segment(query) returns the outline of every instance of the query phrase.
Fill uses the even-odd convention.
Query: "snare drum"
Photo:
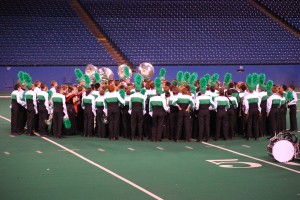
[[[291,141],[279,138],[271,140],[270,141],[270,142],[267,149],[269,155],[279,162],[283,163],[292,160],[296,154],[295,147],[293,143]]]

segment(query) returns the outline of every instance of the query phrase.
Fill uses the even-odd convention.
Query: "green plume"
[[[250,74],[246,77],[246,83],[248,87],[249,91],[253,91],[255,89],[255,85],[253,83],[253,76],[254,75]]]
[[[183,81],[183,72],[181,71],[180,70],[177,74],[177,79],[179,87],[182,83]]]
[[[77,68],[77,69],[74,70],[78,83],[83,79],[84,79],[84,76],[81,70]]]
[[[258,77],[259,81],[258,80],[259,83],[259,87],[263,90],[265,90],[265,81],[266,77],[265,74],[261,73],[260,75],[259,73],[259,79]]]
[[[69,119],[70,118],[64,118],[63,121],[63,123],[66,129],[70,129],[71,127],[71,123]]]
[[[85,75],[84,73],[83,78],[85,82],[84,88],[85,87],[86,88],[90,87],[90,78],[86,73]]]
[[[227,88],[231,80],[232,76],[232,74],[230,73],[226,73],[224,77],[225,87]]]
[[[53,94],[52,90],[49,90],[47,91],[48,95],[48,99],[51,99]]]
[[[196,93],[196,87],[193,85],[189,86],[191,87],[191,93],[195,95]]]
[[[256,73],[254,73],[252,74],[253,78],[253,83],[256,87],[259,83],[259,75]]]
[[[172,85],[177,86],[177,81],[176,80],[172,80],[171,83]]]
[[[210,79],[210,75],[209,74],[205,74],[204,77],[205,78],[207,83],[208,83]]]
[[[286,98],[288,101],[292,101],[294,99],[293,95],[291,91],[288,91],[286,97]]]
[[[159,75],[161,79],[165,79],[166,69],[165,68],[161,68],[159,74]]]
[[[194,85],[194,84],[198,77],[198,74],[195,72],[190,75],[192,76],[190,76],[188,81],[190,86]]]
[[[130,70],[128,66],[125,66],[124,69],[124,78],[125,80],[129,78],[130,76]]]
[[[214,86],[216,85],[216,81],[219,79],[219,75],[220,74],[216,73],[212,75],[211,78],[211,85]]]
[[[145,95],[146,91],[145,87],[144,89],[143,87],[140,92],[141,92],[141,94]]]
[[[267,91],[271,91],[271,90],[273,86],[273,81],[271,80],[270,79],[267,83],[266,87]]]
[[[200,89],[201,93],[205,93],[206,91],[206,89],[207,81],[205,77],[202,77],[200,80]]]
[[[25,83],[26,83],[27,88],[31,88],[32,86],[32,80],[31,76],[27,73],[24,73],[23,75]]]
[[[135,89],[137,90],[141,90],[143,78],[141,74],[137,73],[134,75]]]
[[[95,81],[96,83],[100,83],[101,82],[101,78],[99,73],[97,72],[95,72],[94,77],[95,77]]]
[[[24,82],[24,72],[23,71],[19,71],[18,74],[18,76],[20,84],[21,86]]]
[[[183,76],[184,81],[187,85],[190,75],[190,72],[185,72]]]
[[[154,81],[155,86],[156,90],[157,95],[158,94],[162,94],[161,81],[161,79],[157,77]]]
[[[122,89],[118,91],[120,92],[119,93],[122,98],[125,99],[125,91],[126,90]]]

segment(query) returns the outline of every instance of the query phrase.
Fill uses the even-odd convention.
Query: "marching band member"
[[[155,82],[156,94],[158,96],[154,96],[150,98],[149,103],[149,113],[151,117],[152,115],[152,141],[157,142],[157,141],[161,141],[161,135],[162,137],[164,118],[166,113],[168,109],[165,99],[160,96],[162,93],[161,82],[160,78],[156,78],[154,82]]]
[[[38,112],[37,105],[37,100],[36,93],[32,90],[34,90],[34,86],[32,84],[32,80],[29,74],[25,73],[24,74],[24,79],[26,83],[26,88],[27,86],[28,91],[25,92],[25,98],[27,113],[27,125],[28,135],[33,136],[34,134],[35,118],[35,114],[39,113]]]
[[[95,131],[98,136],[98,137],[103,138],[106,136],[106,125],[102,122],[102,118],[103,118],[105,114],[104,111],[104,100],[105,90],[100,90],[99,94],[100,94],[96,100],[95,99],[96,111],[96,131]]]
[[[51,89],[50,90],[52,91],[52,95],[56,93],[56,88],[58,85],[56,81],[54,80],[52,80],[51,83]]]
[[[272,94],[267,100],[267,115],[269,119],[269,126],[271,137],[275,136],[278,131],[279,131],[278,126],[279,120],[278,122],[279,116],[279,109],[281,105],[281,97],[277,94],[278,90],[277,86],[273,86],[272,88],[271,90]],[[266,86],[271,85],[271,83],[268,82]],[[272,82],[272,86],[273,84],[273,82]]]
[[[47,88],[45,84],[43,83],[41,83],[40,88],[42,90],[37,93],[38,105],[38,110],[39,118],[38,116],[39,122],[39,132],[41,136],[47,136],[48,134],[48,128],[46,123],[45,122],[48,118],[49,113],[50,115],[49,102],[49,96],[47,92],[46,93]]]
[[[142,140],[143,140],[142,134],[143,132],[143,116],[146,112],[145,108],[146,104],[146,96],[140,93],[142,84],[142,75],[140,74],[135,74],[134,78],[135,84],[135,93],[130,95],[129,106],[129,110],[131,114],[131,140],[135,140],[134,139],[136,135],[136,130],[138,131],[139,139]]]
[[[222,129],[224,136],[224,140],[227,140],[228,136],[228,122],[227,109],[231,108],[230,107],[229,101],[227,97],[225,97],[224,88],[221,88],[219,91],[219,96],[216,97],[214,101],[214,104],[216,108],[216,131],[214,141],[215,139],[215,141],[219,139],[221,130]]]
[[[71,123],[71,127],[69,129],[65,129],[64,132],[65,135],[75,135],[76,133],[77,128],[76,117],[76,109],[77,105],[75,104],[79,103],[79,99],[77,95],[78,95],[78,91],[77,87],[73,86],[69,86],[68,88],[68,92],[66,96],[66,104],[68,116]]]
[[[278,94],[281,98],[281,102],[279,103],[281,104],[279,110],[278,131],[281,132],[286,131],[286,116],[287,108],[286,104],[287,100],[286,97],[287,93],[283,92],[286,91],[282,88],[285,86],[283,86],[279,88]]]
[[[260,98],[259,93],[253,91],[256,89],[256,85],[253,82],[253,77],[252,75],[248,75],[246,81],[248,88],[248,92],[246,96],[244,96],[244,101],[243,103],[245,107],[245,111],[247,126],[247,140],[250,140],[253,135],[257,141],[259,134],[259,117],[261,110],[260,106],[261,102]]]
[[[124,105],[125,103],[124,98],[123,100],[119,93],[115,91],[116,89],[113,83],[108,86],[108,91],[110,92],[105,93],[104,99],[104,103],[105,107],[107,110],[107,115],[109,123],[108,125],[109,127],[109,139],[112,140],[118,140],[119,134],[119,125],[120,115],[119,104],[120,104]]]
[[[14,85],[14,90],[11,94],[11,134],[14,135],[18,135],[19,133],[19,124],[20,120],[18,119],[22,116],[18,115],[20,114],[20,107],[21,109],[22,105],[25,105],[25,102],[21,101],[21,99],[20,92],[21,88],[19,83],[18,83]]]
[[[177,125],[179,109],[178,108],[174,103],[175,103],[179,95],[179,89],[178,87],[174,87],[172,92],[173,94],[170,98],[168,106],[170,107],[170,112],[169,116],[170,122],[170,129],[169,138],[174,140],[177,132]]]
[[[191,134],[192,130],[191,129],[191,117],[190,110],[191,112],[194,108],[194,102],[189,92],[186,88],[183,88],[182,93],[183,94],[179,96],[176,101],[175,104],[178,108],[179,109],[177,125],[176,141],[177,143],[180,139],[182,132],[183,126],[185,131],[184,133],[186,142],[190,142]]]
[[[53,114],[53,118],[52,122],[53,128],[53,133],[56,138],[61,139],[63,138],[62,134],[63,128],[63,124],[64,118],[68,118],[68,115],[66,105],[66,99],[64,95],[61,93],[65,93],[61,86],[57,86],[56,88],[56,92],[52,97],[53,106],[52,104]]]
[[[213,109],[215,106],[211,96],[206,95],[206,87],[207,83],[205,78],[204,77],[200,79],[200,91],[199,96],[196,97],[196,104],[195,108],[198,114],[197,113],[198,117],[199,130],[198,141],[201,143],[204,137],[206,142],[210,140],[210,113],[209,108],[211,105]]]
[[[227,111],[228,117],[228,122],[229,127],[228,130],[228,134],[231,139],[235,137],[236,133],[236,132],[237,114],[236,110],[238,110],[238,101],[236,97],[232,95],[233,90],[227,90],[227,97],[229,101],[230,105],[230,107]]]
[[[292,92],[293,99],[288,103],[288,107],[290,111],[289,113],[290,117],[290,131],[296,131],[298,130],[297,125],[297,106],[296,108],[297,100],[297,95],[295,91],[293,90],[295,90],[295,86],[294,85],[291,85],[288,87],[288,91]]]
[[[86,90],[86,94],[85,95],[82,99],[82,104],[81,104],[84,111],[84,137],[91,137],[93,132],[94,126],[94,117],[96,116],[95,109],[95,97],[91,94],[92,90],[89,86]]]

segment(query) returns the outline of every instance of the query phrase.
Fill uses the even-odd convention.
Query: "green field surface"
[[[272,199],[300,200],[300,159],[296,158],[289,163],[279,163],[271,158],[266,151],[269,140],[265,137],[249,141],[239,136],[232,140],[211,141],[207,143],[201,143],[193,141],[189,143],[183,142],[176,143],[167,139],[161,142],[139,141],[132,141],[122,138],[117,141],[109,141],[108,139],[86,138],[79,136],[68,136],[64,139],[46,138],[23,135],[14,137],[10,135],[10,118],[9,99],[0,99],[1,106],[0,113],[0,175],[0,199],[6,200],[31,200],[35,199],[84,200],[105,199],[109,200],[116,199],[133,200],[154,199],[156,198],[129,184],[129,181],[150,192],[158,199],[182,200],[191,199],[218,200],[222,199],[239,200],[261,200]],[[128,180],[127,183],[110,173],[113,172]],[[295,133],[300,138],[300,133]]]

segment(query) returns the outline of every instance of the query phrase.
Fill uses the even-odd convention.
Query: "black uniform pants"
[[[198,139],[201,140],[203,139],[203,137],[207,139],[205,140],[209,140],[210,136],[210,113],[209,109],[199,109],[198,114],[199,131]]]
[[[135,107],[132,108],[131,117],[131,138],[134,138],[136,135],[136,129],[138,132],[139,138],[142,138],[143,130],[143,110]]]
[[[12,100],[16,102],[12,102],[11,115],[11,133],[15,133],[14,134],[18,132],[18,126],[19,128],[18,124],[19,118],[18,120],[19,116],[19,105],[16,100]]]
[[[178,115],[178,111],[173,112],[171,111],[169,116],[170,124],[170,128],[169,139],[175,139],[175,138],[177,131],[177,127]]]
[[[297,126],[297,109],[296,105],[291,105],[289,106],[290,112],[289,111],[290,119],[290,129],[294,131],[298,129]]]
[[[250,105],[247,117],[247,138],[251,138],[253,136],[257,139],[259,135],[259,112],[257,106],[255,107],[251,107]]]
[[[84,135],[87,136],[92,136],[93,131],[94,127],[94,113],[92,111],[91,105],[85,105],[84,114]]]
[[[176,139],[179,140],[182,135],[182,131],[184,127],[185,139],[188,140],[191,138],[191,116],[189,112],[184,109],[183,109],[178,112],[177,130]]]
[[[39,108],[39,114],[38,112],[39,116],[38,118],[39,120],[39,132],[41,135],[45,135],[48,134],[48,127],[46,123],[45,124],[45,120],[49,119],[48,118],[48,113],[47,109]]]
[[[236,124],[237,120],[236,111],[233,107],[232,105],[227,111],[228,119],[228,131],[229,137],[233,138],[234,136],[235,138],[237,128]]]
[[[155,141],[160,140],[162,135],[163,129],[164,120],[165,114],[165,110],[160,106],[155,106],[153,107],[152,124],[152,140]]]
[[[98,108],[97,106],[96,119],[96,134],[99,135],[97,136],[102,138],[106,137],[106,126],[102,121],[102,119],[104,115],[104,110],[103,112],[104,107],[103,106],[99,106]]]
[[[279,114],[278,105],[274,106],[273,105],[269,113],[269,126],[271,137],[275,136],[275,133],[278,132],[278,124]]]
[[[116,139],[120,136],[119,135],[120,111],[118,105],[118,103],[108,103],[108,120],[109,134],[109,138],[112,139]]]
[[[222,129],[224,137],[224,139],[227,139],[228,137],[228,120],[227,111],[225,110],[225,106],[218,106],[216,116],[216,127],[215,140],[218,140],[220,136],[221,129]]]

